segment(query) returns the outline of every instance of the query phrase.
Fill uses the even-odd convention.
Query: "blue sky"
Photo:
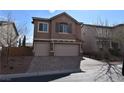
[[[124,11],[122,10],[97,10],[99,11],[95,10],[64,10],[66,11],[62,10],[10,10],[12,11],[8,10],[10,11],[5,10],[7,11],[3,10],[5,11],[0,11],[0,18],[5,16],[8,12],[12,12],[11,13],[13,17],[16,21],[16,23],[20,24],[27,23],[28,29],[29,30],[27,36],[30,37],[30,40],[27,40],[31,42],[32,41],[33,33],[33,26],[31,22],[32,22],[32,17],[38,17],[49,18],[62,12],[66,12],[72,16],[73,17],[80,22],[82,22],[86,24],[91,24],[96,23],[98,19],[100,19],[104,21],[104,20],[108,20],[108,21],[111,25],[113,24],[117,24],[124,23]]]

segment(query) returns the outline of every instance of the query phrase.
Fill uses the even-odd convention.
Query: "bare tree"
[[[6,47],[7,51],[6,49],[6,60],[8,64],[9,51],[9,47],[15,46],[15,45],[17,42],[16,41],[18,37],[18,34],[14,31],[16,30],[15,25],[13,21],[14,20],[11,15],[9,12],[5,17],[7,19],[2,20],[2,18],[0,22],[1,22],[0,31],[0,36],[1,34],[0,39],[0,43],[2,47]]]
[[[103,59],[104,58],[106,54],[107,52],[108,54],[108,49],[111,48],[111,31],[112,33],[110,26],[109,28],[109,24],[107,20],[105,21],[99,20],[97,23],[98,26],[94,27],[94,29],[97,33],[96,32],[96,37],[98,48],[101,50],[102,54]]]
[[[17,25],[15,20],[14,17],[11,12],[9,12],[4,15],[5,19],[0,19],[1,21],[0,22],[1,22],[0,26],[1,24],[0,29],[0,43],[3,48],[6,47],[6,54],[5,52],[6,56],[6,61],[8,65],[9,59],[9,51],[10,47],[17,47],[17,41],[22,38],[24,37],[24,32],[27,32],[27,28],[26,24],[23,25],[22,23],[21,25],[19,24]]]
[[[14,31],[13,27],[14,28],[13,26],[14,24],[13,20],[10,14],[7,14],[6,17],[6,22],[5,20],[1,20],[0,23],[1,23],[0,30],[0,36],[1,34],[0,38],[1,36],[0,40],[1,38],[0,42],[2,45],[2,46],[6,47],[10,47],[14,45],[14,41],[17,39],[16,35],[17,34],[12,31]]]

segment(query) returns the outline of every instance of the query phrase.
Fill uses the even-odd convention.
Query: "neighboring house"
[[[113,37],[123,39],[120,41],[121,40],[118,41],[113,40],[115,41],[112,43],[114,49],[119,49],[121,53],[124,53],[124,40],[123,42],[124,38],[121,37],[124,36],[124,24],[120,24],[113,27]]]
[[[33,38],[34,54],[36,56],[79,56],[82,51],[81,46],[82,45],[81,38],[81,27],[82,23],[79,22],[69,15],[66,13],[64,12],[62,13],[50,18],[43,18],[33,17],[33,22],[32,22],[34,25],[34,40]]]
[[[105,51],[109,51],[108,50],[116,47],[116,49],[119,49],[120,47],[120,43],[118,42],[113,41],[113,35],[118,35],[116,34],[120,32],[118,31],[123,31],[124,25],[120,24],[122,25],[110,26],[102,26],[96,25],[84,24],[82,28],[82,32],[81,33],[83,41],[84,39],[83,47],[83,51],[86,53],[97,53],[101,51],[101,50]]]
[[[112,47],[111,44],[111,38],[112,28],[110,27],[104,26],[100,26],[94,25],[84,24],[82,28],[82,38],[84,41],[83,48],[84,52],[88,53],[92,53],[96,52],[94,53],[98,52],[103,49],[106,50],[107,50]]]
[[[13,47],[17,46],[17,40],[19,35],[18,34],[15,24],[13,22],[1,21],[0,22],[0,47],[4,46],[2,47],[8,47],[9,46]]]

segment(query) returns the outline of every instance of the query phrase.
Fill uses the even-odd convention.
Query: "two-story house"
[[[33,17],[33,22],[32,22],[34,25],[34,40],[33,38],[34,54],[36,56],[78,56],[80,55],[82,51],[81,46],[82,45],[81,38],[81,27],[82,23],[79,22],[69,15],[66,13],[64,12],[62,13],[50,18],[43,18]]]
[[[65,73],[79,72],[80,70],[81,52],[82,54],[81,44],[82,46],[81,37],[81,28],[82,24],[66,13],[62,13],[50,18],[43,18],[33,17],[33,21],[32,22],[34,26],[33,48],[34,56],[25,56],[27,57],[21,56],[20,56],[16,58],[22,60],[21,64],[20,61],[15,59],[18,62],[14,62],[15,66],[11,66],[14,64],[11,64],[9,65],[15,69],[11,69],[10,72],[13,73],[12,71],[19,72],[33,73],[36,75],[43,75],[52,74]],[[16,63],[20,63],[18,64],[20,65],[16,64]],[[4,71],[3,69],[2,71]]]

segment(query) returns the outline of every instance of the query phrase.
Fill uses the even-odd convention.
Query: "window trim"
[[[49,31],[49,23],[47,22],[38,22],[38,32],[43,33],[48,33]],[[40,23],[45,24],[47,24],[47,28],[48,26],[47,31],[40,31],[39,28]]]
[[[71,33],[65,32],[58,32],[58,34],[69,34]]]

